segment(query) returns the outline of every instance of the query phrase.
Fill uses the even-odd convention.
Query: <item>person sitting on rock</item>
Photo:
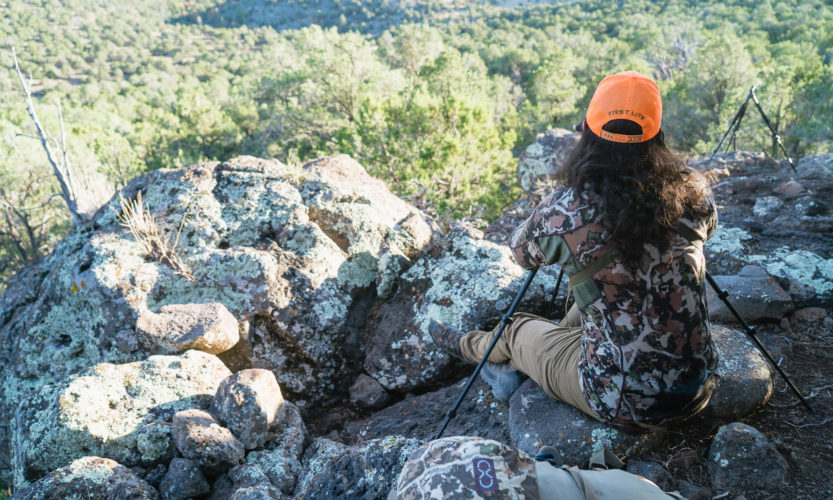
[[[560,324],[524,312],[514,315],[488,359],[492,363],[510,363],[533,379],[549,396],[572,405],[592,417],[632,432],[662,427],[704,409],[713,389],[717,355],[711,336],[706,301],[704,242],[715,232],[718,217],[706,177],[687,167],[683,159],[666,146],[661,126],[662,105],[658,87],[651,79],[632,70],[606,77],[598,85],[581,126],[581,139],[557,173],[557,190],[543,199],[534,209],[530,217],[510,235],[510,244],[516,260],[525,270],[558,263],[570,278],[569,292],[576,302]],[[479,362],[498,330],[462,333],[434,320],[429,327],[430,334],[443,350],[469,362]]]

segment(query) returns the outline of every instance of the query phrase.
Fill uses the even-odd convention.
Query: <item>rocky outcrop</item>
[[[21,401],[12,421],[16,494],[57,477],[73,488],[90,469],[103,493],[111,482],[164,498],[313,498],[335,496],[384,498],[408,455],[425,439],[432,439],[465,384],[470,367],[449,358],[432,343],[426,329],[429,319],[440,319],[464,331],[494,327],[516,295],[527,273],[515,264],[503,238],[528,212],[541,187],[551,181],[553,158],[564,155],[567,135],[553,135],[527,154],[532,200],[521,200],[484,235],[466,226],[454,226],[443,235],[426,215],[401,201],[348,157],[331,157],[299,167],[249,157],[149,174],[132,182],[121,194],[128,201],[141,194],[162,234],[177,238],[182,268],[154,260],[118,220],[115,199],[89,225],[76,228],[45,261],[21,271],[0,301],[0,444],[9,437],[2,423]],[[826,309],[830,239],[822,200],[829,199],[831,157],[802,158],[796,178],[782,180],[778,164],[753,155],[722,156],[711,167],[720,179],[714,191],[724,209],[720,230],[707,246],[712,271],[748,319],[789,323],[803,318],[829,323]],[[652,436],[625,436],[548,397],[530,380],[505,404],[493,397],[490,387],[478,379],[445,434],[480,435],[534,453],[541,444],[555,445],[569,462],[581,463],[602,444],[629,453],[652,445]],[[723,420],[748,414],[765,403],[773,391],[770,369],[743,333],[717,325],[713,327],[720,354],[719,383],[705,415]],[[554,290],[558,269],[541,269],[518,310],[550,316],[563,305],[563,290]],[[323,409],[333,425],[310,419],[311,429],[344,442],[318,437],[312,445],[303,418],[317,419]],[[714,319],[724,323],[716,297],[709,298]],[[547,182],[536,182],[538,168]]]
[[[124,466],[147,465],[170,460],[174,455],[174,444],[171,438],[171,417],[178,411],[195,408],[206,409],[219,384],[231,373],[215,356],[197,351],[189,351],[179,356],[152,356],[144,361],[119,365],[99,364],[59,384],[43,387],[25,399],[15,413],[11,428],[15,483],[19,487],[38,479],[50,471],[68,465],[74,460],[92,455],[115,460]]]
[[[0,421],[9,419],[14,405],[42,385],[60,382],[70,375],[101,362],[122,363],[146,358],[149,354],[193,347],[217,352],[233,343],[231,338],[192,343],[190,325],[172,325],[171,311],[213,303],[220,304],[239,322],[240,342],[221,357],[236,370],[256,366],[274,371],[286,394],[304,408],[336,397],[359,375],[361,360],[361,330],[375,295],[386,296],[396,291],[398,276],[408,268],[439,230],[435,222],[393,195],[382,182],[369,176],[360,165],[346,156],[335,156],[294,168],[276,161],[242,157],[222,163],[201,164],[175,171],[156,171],[134,180],[119,195],[126,200],[136,200],[139,192],[160,234],[164,235],[187,270],[176,269],[149,256],[131,232],[119,222],[124,218],[118,196],[100,210],[92,223],[74,228],[49,256],[11,281],[0,307]],[[4,428],[0,430],[0,442],[7,442]]]
[[[720,227],[706,246],[706,253],[712,274],[735,274],[748,264],[760,265],[786,290],[799,307],[833,304],[833,212],[829,204],[833,197],[833,155],[803,157],[797,163],[797,172],[792,172],[785,161],[778,162],[758,153],[735,152],[717,156],[708,169],[718,178],[713,188],[719,208]],[[691,163],[697,167],[704,167],[707,160],[701,159]]]
[[[431,386],[450,378],[459,363],[437,347],[430,338],[427,327],[431,319],[440,320],[462,331],[491,328],[508,309],[524,281],[525,271],[515,263],[507,247],[484,240],[480,232],[469,228],[459,227],[452,230],[401,276],[398,292],[375,312],[370,321],[365,370],[387,390],[402,393]],[[539,273],[526,293],[519,310],[536,312],[550,305],[548,293],[555,288],[555,276],[549,270]]]

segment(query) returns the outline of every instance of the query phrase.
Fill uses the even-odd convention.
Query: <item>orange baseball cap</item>
[[[657,135],[661,127],[662,103],[658,87],[651,79],[635,71],[627,71],[606,77],[599,84],[590,102],[585,118],[586,124],[594,134],[604,139],[619,143],[635,143],[648,141]],[[610,133],[602,129],[605,124],[615,119],[627,119],[641,125],[643,133],[638,135],[630,135]]]

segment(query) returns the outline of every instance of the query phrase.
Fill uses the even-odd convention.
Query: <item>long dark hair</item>
[[[652,244],[662,252],[668,250],[670,231],[676,220],[683,216],[697,219],[706,216],[708,209],[705,199],[707,192],[705,178],[687,167],[684,158],[667,148],[662,130],[654,137],[643,143],[618,143],[601,139],[585,126],[580,140],[556,174],[557,180],[593,202],[600,215],[599,222],[611,236],[613,245],[620,251],[627,265],[632,269],[637,268],[644,253],[644,243]],[[643,133],[641,127],[631,120],[613,120],[602,128],[611,133],[634,135]]]

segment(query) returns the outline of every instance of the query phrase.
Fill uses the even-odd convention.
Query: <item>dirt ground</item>
[[[757,325],[758,335],[772,352],[776,360],[783,358],[780,365],[811,405],[816,414],[811,414],[801,403],[780,376],[776,374],[774,395],[765,407],[741,421],[763,432],[788,462],[788,482],[780,487],[755,491],[725,490],[704,491],[696,498],[717,498],[758,500],[833,499],[833,329],[824,328],[822,320],[791,321],[788,329],[777,325]],[[644,458],[663,464],[677,480],[684,480],[701,487],[711,488],[706,463],[709,446],[720,423],[709,424],[701,420],[693,422],[680,431],[669,433],[661,449]],[[827,316],[833,316],[833,310],[827,310]]]

